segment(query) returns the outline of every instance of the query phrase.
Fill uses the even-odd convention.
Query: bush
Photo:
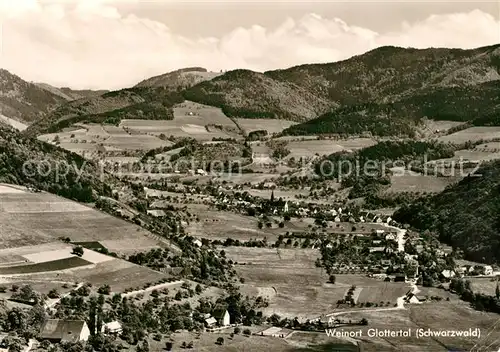
[[[217,342],[215,342],[219,345],[223,345],[224,343],[224,339],[223,337],[219,337],[218,339],[217,337]]]
[[[47,296],[52,299],[54,299],[59,298],[59,294],[57,290],[57,289],[53,288],[55,289],[50,290]]]
[[[73,250],[72,254],[74,254],[80,257],[83,256],[84,252],[84,250],[82,246],[77,246],[73,248]]]
[[[99,294],[108,295],[111,293],[111,289],[109,285],[106,284],[104,285],[100,287],[99,286],[98,292]]]
[[[251,333],[250,329],[245,329],[244,331],[243,329],[243,334],[249,336],[251,335]]]

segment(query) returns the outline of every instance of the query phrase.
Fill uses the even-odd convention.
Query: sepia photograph
[[[500,352],[500,5],[499,1],[325,0],[0,0],[0,352],[165,352]]]

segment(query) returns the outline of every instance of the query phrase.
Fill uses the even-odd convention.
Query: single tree
[[[336,276],[334,275],[330,275],[329,278],[329,282],[333,284],[335,284],[336,280]]]
[[[224,339],[223,337],[219,337],[218,339],[217,337],[217,344],[222,345],[224,344]]]
[[[77,246],[73,248],[73,252],[72,253],[80,257],[83,256],[84,252],[83,247],[81,246]]]

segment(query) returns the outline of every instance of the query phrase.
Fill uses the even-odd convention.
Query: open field
[[[229,247],[225,249],[227,257],[238,263],[236,267],[237,272],[246,280],[242,288],[246,294],[259,295],[269,298],[270,305],[263,314],[270,315],[274,313],[292,318],[299,317],[299,319],[316,318],[322,314],[335,312],[337,301],[344,298],[349,288],[355,284],[360,291],[359,302],[368,302],[377,303],[381,301],[395,303],[397,298],[405,294],[410,287],[404,283],[383,282],[360,275],[336,275],[336,284],[328,284],[328,276],[326,272],[315,266],[315,262],[319,255],[318,250],[308,249],[281,249]]]
[[[445,132],[452,128],[459,126],[463,124],[463,122],[451,121],[426,120],[425,122],[424,120],[424,131],[427,134],[433,135],[439,133]]]
[[[135,133],[135,134],[128,133],[124,128],[110,125],[82,124],[80,129],[64,132],[43,135],[38,137],[40,140],[53,143],[54,139],[56,135],[60,142],[59,147],[72,151],[81,155],[86,155],[103,151],[123,151],[148,150],[171,145],[171,142],[162,140],[155,136]]]
[[[406,173],[404,175],[400,174],[394,174],[391,178],[391,184],[389,188],[385,193],[387,194],[405,192],[413,192],[436,193],[441,192],[449,185],[459,181],[461,177],[438,177],[430,175],[415,174],[413,175]]]
[[[135,225],[85,206],[45,192],[33,193],[26,191],[21,193],[2,193],[2,201],[0,205],[0,249],[5,248],[26,246],[42,244],[56,241],[60,237],[67,237],[74,242],[106,241],[108,250],[118,252],[113,242],[127,240],[138,250],[146,250],[157,246],[158,242],[149,237],[151,233]],[[1,186],[9,188],[9,184]]]
[[[29,126],[25,124],[13,119],[8,117],[1,114],[0,115],[0,121],[5,123],[10,126],[20,131],[23,131]]]
[[[13,275],[7,279],[11,282],[36,281],[41,283],[45,282],[49,283],[56,282],[76,282],[91,283],[95,288],[105,284],[110,284],[112,292],[121,293],[128,289],[141,289],[147,284],[148,286],[168,277],[168,275],[119,259],[112,258],[111,260],[84,267],[67,268],[63,271],[26,274],[17,276]]]
[[[274,194],[275,199],[283,198],[283,200],[300,201],[296,196],[301,195],[306,196],[310,193],[306,190],[285,190],[275,189]],[[270,199],[271,195],[273,191],[272,190],[268,190],[248,189],[248,193],[253,196],[268,199]]]
[[[366,148],[377,144],[377,141],[371,138],[357,137],[350,138],[346,139],[326,139],[318,140],[318,136],[285,136],[276,138],[276,140],[287,141],[289,145],[293,143],[299,143],[304,142],[311,143],[312,146],[316,143],[323,142],[323,145],[337,145],[344,150],[348,150],[353,151],[360,149]]]
[[[266,173],[234,173],[232,174],[228,173],[223,174],[219,175],[214,178],[219,181],[226,181],[230,183],[237,184],[242,184],[249,183],[253,185],[256,185],[263,182],[271,181],[276,178],[278,178],[281,176],[278,174]]]
[[[290,153],[286,158],[293,158],[297,159],[303,157],[312,157],[316,155],[316,154],[320,156],[328,155],[345,150],[347,149],[334,140],[306,140],[304,141],[292,141],[287,144],[287,149],[289,149]]]
[[[159,136],[157,135],[163,134],[167,136],[182,137],[191,137],[201,141],[209,141],[213,138],[242,138],[238,134],[238,128],[231,119],[225,116],[219,108],[212,107],[187,101],[174,107],[174,120],[142,120],[126,119],[121,121],[120,126],[132,132],[136,132]]]
[[[174,122],[188,124],[204,126],[211,124],[225,126],[232,128],[237,128],[233,121],[224,114],[221,109],[189,101],[182,102],[174,107]]]
[[[191,206],[204,206],[197,203],[187,207],[191,213],[196,214],[200,221],[192,221],[186,228],[187,233],[198,238],[207,238],[211,240],[224,240],[231,238],[243,241],[247,241],[251,239],[262,239],[266,237],[268,242],[274,243],[279,236],[288,232],[310,232],[309,226],[314,224],[314,218],[303,218],[299,220],[286,221],[283,228],[279,228],[277,224],[283,220],[280,217],[272,218],[272,228],[263,227],[262,230],[258,228],[259,219],[230,212],[222,211],[218,211],[206,208],[203,211],[195,210]],[[334,222],[330,221],[325,229],[325,233],[337,234],[342,235],[352,233],[362,234],[363,233],[371,233],[373,230],[382,229],[388,230],[383,224],[369,223],[356,224],[353,231],[353,224],[346,222]],[[166,205],[169,203],[155,203],[156,206]]]
[[[221,211],[209,210],[198,214],[199,222],[192,221],[186,228],[187,233],[193,236],[201,238],[207,238],[211,240],[220,240],[224,241],[228,238],[237,239],[241,241],[246,241],[252,239],[262,239],[267,236],[268,241],[276,241],[278,235],[274,233],[273,229],[258,229],[258,219],[254,217],[245,216],[229,212]],[[287,229],[274,229],[283,232]]]
[[[474,311],[461,301],[426,303],[419,305],[409,305],[406,310],[376,311],[359,311],[348,314],[342,315],[342,319],[358,320],[365,317],[368,321],[368,326],[338,327],[337,331],[341,332],[354,331],[361,331],[361,336],[353,340],[361,343],[362,351],[374,352],[383,351],[406,352],[439,351],[445,352],[452,351],[470,351],[476,345],[475,351],[497,351],[500,346],[500,329],[498,329],[498,315]],[[416,333],[417,329],[430,329],[435,332],[443,330],[461,330],[466,331],[470,329],[480,328],[481,333],[480,337],[417,337]],[[285,340],[298,345],[302,345],[306,343],[319,345],[327,343],[332,339],[322,332],[295,332]],[[376,329],[381,332],[386,330],[395,331],[411,329],[409,337],[377,337],[368,335],[368,329]]]
[[[438,138],[438,140],[443,142],[462,143],[469,141],[476,141],[489,139],[500,138],[500,127],[473,127],[444,136]]]
[[[202,333],[199,337],[196,333],[180,332],[171,335],[174,342],[172,351],[181,350],[182,341],[188,342],[193,341],[194,347],[193,351],[206,352],[259,352],[263,351],[282,352],[299,352],[284,339],[268,337],[253,336],[247,337],[241,334],[235,335],[232,339],[229,334],[233,331],[233,327],[216,333]],[[165,346],[165,341],[159,342],[150,339],[150,351],[163,351]],[[215,343],[218,337],[223,337],[225,342],[222,346]],[[314,352],[312,351],[303,351],[306,352]]]
[[[475,146],[476,147],[472,150],[479,151],[488,152],[493,153],[500,152],[500,142],[488,142],[486,143]]]
[[[236,118],[235,121],[244,132],[244,133],[248,134],[253,131],[260,130],[264,130],[268,132],[268,135],[272,135],[274,133],[279,133],[285,129],[298,123],[286,120],[274,119],[254,119]]]
[[[130,119],[126,120],[122,120],[120,126],[136,132],[158,135],[163,134],[167,136],[173,136],[178,138],[185,137],[189,137],[194,138],[200,141],[209,141],[215,138],[239,138],[235,133],[227,133],[219,129],[206,126],[209,123],[202,121],[196,121],[199,123],[203,123],[202,125],[198,124],[186,123],[185,121],[173,120],[135,120]],[[190,121],[194,118],[190,117]]]
[[[440,171],[450,173],[447,168],[456,166],[459,167],[461,162],[478,162],[489,161],[493,160],[500,159],[500,146],[496,143],[485,143],[473,149],[467,149],[455,151],[454,156],[450,158],[438,159],[427,162],[427,166],[431,169],[436,168]]]
[[[472,288],[473,292],[481,293],[489,295],[494,296],[497,284],[497,279],[493,278],[485,277],[479,277],[475,278],[467,278],[467,280],[471,281],[472,284]]]
[[[377,141],[373,139],[369,138],[351,138],[349,139],[336,141],[338,145],[339,145],[345,149],[354,151],[372,146],[377,144]]]
[[[27,274],[45,272],[57,271],[75,268],[83,266],[91,265],[92,263],[78,257],[73,257],[69,258],[59,259],[52,261],[34,264],[20,265],[13,266],[9,267],[0,267],[0,275],[12,275]]]

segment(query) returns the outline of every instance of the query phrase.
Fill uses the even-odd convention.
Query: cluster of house
[[[86,322],[82,320],[72,320],[52,319],[48,319],[43,325],[41,330],[40,337],[41,340],[47,340],[54,343],[68,342],[71,343],[83,342],[88,340],[91,334],[91,332]],[[117,320],[103,325],[101,331],[103,333],[109,335],[119,335],[122,331],[122,326]]]
[[[443,276],[448,279],[451,279],[457,276],[476,276],[480,275],[485,276],[493,276],[495,273],[493,267],[489,265],[480,265],[468,264],[466,265],[457,265],[454,270],[443,270],[442,273]]]
[[[91,332],[86,322],[82,320],[74,320],[48,319],[43,325],[39,336],[41,340],[47,340],[54,343],[69,342],[69,343],[84,342],[88,340],[91,334]],[[231,318],[229,312],[225,309],[219,308],[214,310],[211,314],[209,313],[204,316],[207,329],[214,329],[227,327],[231,325]],[[122,325],[117,321],[113,321],[102,325],[101,332],[107,335],[119,335],[122,331]]]
[[[205,324],[207,329],[221,328],[225,327],[230,326],[230,324],[231,318],[229,313],[226,309],[220,308],[214,310],[211,314],[209,313],[205,314],[204,318],[205,320]]]

